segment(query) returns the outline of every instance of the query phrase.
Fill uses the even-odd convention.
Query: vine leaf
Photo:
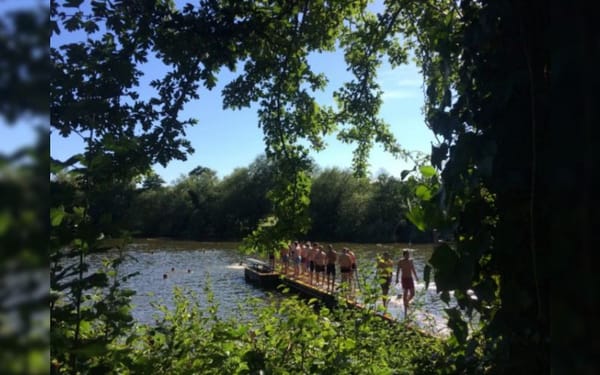
[[[419,206],[412,206],[409,201],[409,210],[405,214],[406,218],[421,231],[423,231],[426,229],[425,216],[423,209]]]
[[[416,196],[420,199],[424,201],[428,201],[430,200],[432,196],[432,192],[431,191],[427,186],[423,185],[418,185],[415,191]]]

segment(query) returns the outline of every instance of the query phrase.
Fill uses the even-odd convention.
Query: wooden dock
[[[369,308],[351,296],[343,297],[340,290],[341,286],[338,281],[335,282],[334,289],[336,293],[328,292],[323,286],[317,285],[311,285],[309,276],[305,275],[293,276],[293,268],[288,269],[288,273],[278,272],[265,262],[255,259],[249,258],[244,268],[245,276],[245,280],[264,289],[269,289],[273,290],[282,285],[287,287],[296,294],[308,299],[314,298],[324,305],[330,308],[335,308],[342,303],[345,307],[359,309],[364,309]],[[373,312],[374,316],[378,317],[391,324],[401,323],[403,321],[395,319],[390,313]],[[408,325],[403,326],[420,335],[431,337],[437,335],[431,332],[428,332],[412,324]]]
[[[247,262],[244,268],[245,280],[249,283],[253,284],[265,289],[275,289],[282,284],[295,293],[306,298],[314,298],[324,305],[330,308],[338,306],[339,301],[339,296],[326,290],[324,287],[312,284],[310,284],[310,280],[307,275],[293,276],[293,272],[288,272],[288,274],[284,274],[272,269],[267,263],[251,258]],[[362,309],[366,307],[351,297],[347,297],[345,302],[347,307]],[[398,322],[387,314],[375,314],[388,322]],[[337,280],[334,286],[334,290],[340,289],[340,284]]]

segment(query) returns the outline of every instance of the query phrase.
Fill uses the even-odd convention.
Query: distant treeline
[[[159,175],[151,174],[136,182],[117,183],[112,190],[94,194],[92,209],[97,211],[94,216],[100,219],[110,214],[112,221],[121,223],[120,229],[125,228],[135,236],[152,237],[165,237],[200,240],[240,240],[256,228],[261,219],[269,215],[271,210],[268,194],[273,182],[272,170],[264,156],[259,156],[250,166],[236,169],[229,175],[219,180],[215,171],[199,166],[167,187]],[[320,169],[315,167],[312,176],[312,190],[310,198],[310,214],[312,226],[304,238],[325,241],[380,242],[428,242],[432,240],[431,233],[420,231],[404,217],[411,192],[410,186],[415,182],[409,177],[405,182],[383,173],[373,180],[355,178],[351,171],[336,168]]]

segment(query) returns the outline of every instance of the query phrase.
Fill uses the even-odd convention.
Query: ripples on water
[[[209,283],[219,307],[219,311],[223,318],[237,316],[237,307],[250,297],[268,298],[268,293],[245,282],[242,262],[245,258],[229,245],[186,242],[184,247],[181,242],[163,242],[157,243],[133,243],[127,252],[130,256],[120,267],[120,274],[140,273],[127,281],[126,287],[137,292],[132,298],[134,319],[142,323],[153,323],[156,310],[150,302],[158,302],[169,307],[173,306],[173,289],[178,287],[195,292],[199,297],[201,304],[207,299],[205,289]],[[413,256],[420,282],[416,283],[416,294],[413,304],[420,307],[414,312],[417,320],[425,324],[434,324],[436,330],[442,331],[446,329],[443,310],[446,306],[440,301],[435,292],[435,286],[432,282],[426,291],[422,278],[424,264],[431,254],[431,246],[417,246]],[[371,265],[378,253],[388,250],[396,261],[401,257],[402,245],[356,245],[351,247],[357,252],[359,268]],[[402,291],[399,285],[392,285],[390,289],[391,299],[387,309],[394,318],[402,319],[404,314],[401,295]],[[100,264],[102,258],[110,254],[92,255],[88,259],[92,267]],[[339,248],[348,244],[333,245]],[[433,319],[430,323],[422,322]]]
[[[134,307],[132,312],[135,319],[143,323],[150,323],[154,321],[155,307],[151,306],[151,302],[158,302],[169,307],[173,306],[173,289],[177,287],[196,292],[201,302],[206,300],[205,288],[209,285],[215,296],[215,300],[220,306],[220,312],[224,315],[233,314],[237,305],[249,297],[263,297],[267,294],[258,289],[250,287],[245,283],[243,271],[243,267],[240,263],[242,257],[234,251],[217,249],[196,249],[176,250],[164,248],[159,248],[151,250],[144,250],[142,246],[137,245],[127,252],[130,257],[122,264],[119,270],[122,275],[138,272],[140,273],[128,280],[124,286],[137,292],[132,299]],[[97,264],[101,260],[97,257],[89,260],[91,264]]]

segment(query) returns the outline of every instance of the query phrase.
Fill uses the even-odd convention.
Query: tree
[[[376,69],[385,57],[394,66],[405,62],[411,47],[425,76],[425,112],[427,124],[440,139],[432,148],[431,165],[415,169],[414,199],[406,216],[420,229],[437,229],[453,232],[455,241],[437,246],[430,261],[436,283],[444,300],[452,290],[459,306],[447,309],[455,336],[449,342],[448,368],[464,372],[548,372],[550,337],[548,291],[553,265],[545,251],[568,252],[568,240],[557,233],[550,241],[539,233],[556,233],[561,227],[580,239],[575,265],[582,267],[591,264],[590,226],[576,224],[589,218],[590,188],[578,188],[591,184],[593,160],[591,129],[597,116],[591,94],[598,77],[593,63],[586,62],[584,72],[569,80],[574,64],[568,53],[584,58],[584,50],[597,57],[594,35],[579,31],[592,31],[591,11],[575,1],[574,5],[496,1],[388,1],[379,15],[368,12],[366,2],[208,1],[176,10],[169,2],[117,1],[110,3],[92,2],[90,15],[78,10],[70,14],[63,9],[78,7],[80,1],[52,2],[53,29],[80,30],[90,35],[100,32],[101,36],[51,49],[53,76],[51,87],[52,127],[64,135],[79,133],[88,144],[79,171],[85,199],[56,208],[53,217],[57,230],[53,250],[76,240],[60,229],[63,216],[85,246],[94,247],[97,230],[89,226],[89,210],[98,192],[106,191],[105,181],[128,182],[132,174],[144,174],[151,163],[183,158],[191,148],[182,133],[191,120],[179,121],[177,114],[188,99],[196,98],[200,81],[209,89],[215,86],[215,71],[243,63],[243,70],[223,91],[224,107],[234,109],[258,104],[259,125],[265,134],[265,155],[273,167],[273,184],[268,194],[273,210],[248,238],[248,247],[266,250],[309,230],[311,151],[323,148],[323,137],[339,129],[339,139],[358,143],[354,163],[357,177],[364,177],[367,155],[375,140],[394,153],[402,153],[385,124],[377,116],[382,94],[376,82]],[[332,50],[338,45],[344,48],[346,63],[355,77],[336,92],[337,110],[318,105],[313,94],[324,87],[327,79],[310,68],[309,54]],[[349,235],[362,225],[369,194],[360,180],[339,211],[349,220],[339,234]],[[156,98],[138,98],[135,90],[149,50],[172,69],[151,84],[159,92]],[[562,108],[558,93],[565,87],[577,92],[567,103],[579,105],[579,111]],[[577,16],[563,36],[549,27],[560,23],[563,12]],[[478,312],[482,329],[470,334],[464,316]],[[545,203],[570,220],[566,225],[551,217]],[[569,192],[574,214],[561,199],[561,192]],[[595,295],[580,295],[584,307],[590,307]],[[560,121],[570,122],[572,116],[577,126],[566,132]],[[569,52],[553,52],[549,46],[554,42]],[[579,156],[587,158],[582,168],[574,168]],[[81,298],[81,289],[75,291],[75,301]],[[576,91],[566,81],[579,83]],[[558,165],[563,172],[554,172],[551,166]]]
[[[590,46],[597,33],[583,3],[487,1],[463,1],[396,4],[410,21],[406,31],[416,40],[416,51],[426,79],[426,118],[431,129],[441,137],[441,143],[432,148],[432,164],[441,171],[441,186],[434,187],[425,183],[422,189],[436,195],[423,204],[431,226],[453,230],[456,242],[436,247],[431,259],[437,285],[443,296],[453,289],[459,306],[469,312],[476,310],[481,316],[483,336],[469,336],[458,310],[449,310],[451,325],[463,350],[455,349],[464,358],[456,363],[466,371],[480,371],[487,355],[493,372],[540,373],[550,370],[591,371],[589,346],[584,344],[576,362],[564,356],[555,362],[550,362],[550,284],[557,264],[563,270],[571,269],[563,263],[565,255],[581,268],[590,259],[589,228],[586,224],[590,189],[591,170],[577,172],[565,165],[587,165],[598,158],[589,151],[592,143],[584,134],[599,113],[589,105],[592,92],[585,83],[598,82],[599,74],[591,66],[598,56],[598,49]],[[591,307],[591,299],[581,295],[584,306]],[[556,302],[554,308],[564,311],[565,302]],[[478,299],[469,298],[468,290],[473,290]],[[583,51],[593,50],[592,56],[583,57]],[[483,358],[477,354],[480,347],[486,353]],[[564,92],[575,93],[567,99],[562,96]],[[576,67],[578,58],[584,69]]]
[[[215,219],[217,215],[217,203],[219,199],[218,184],[219,183],[216,171],[200,166],[193,169],[189,174],[187,179],[176,185],[176,190],[183,189],[187,194],[187,198],[191,200],[192,208],[186,227],[186,237],[197,239],[206,238],[215,238],[215,230],[216,226]]]
[[[263,155],[256,158],[248,168],[237,168],[228,176],[224,177],[220,185],[220,195],[219,208],[221,220],[217,232],[221,234],[224,239],[240,239],[250,234],[252,230],[256,228],[261,218],[266,217],[271,211],[271,204],[267,198],[267,194],[273,185],[273,174],[271,166],[266,157]]]
[[[160,188],[165,184],[165,181],[157,174],[153,171],[152,171],[145,175],[143,182],[142,183],[142,189],[147,190],[159,189]]]
[[[406,184],[386,174],[382,174],[372,183],[373,195],[368,205],[365,221],[367,224],[365,230],[365,238],[370,239],[375,242],[409,242],[414,239],[409,238],[401,238],[398,234],[405,225],[406,227],[405,212],[408,208],[406,204],[410,191]]]
[[[216,69],[214,56],[182,56],[187,49],[171,49],[181,37],[174,32],[183,18],[168,1],[148,2],[138,1],[92,2],[80,8],[82,1],[52,1],[51,6],[51,21],[53,40],[51,51],[50,120],[52,128],[62,136],[79,135],[85,142],[85,152],[66,161],[53,161],[53,171],[74,166],[69,173],[75,174],[82,194],[56,196],[51,213],[51,323],[53,371],[108,371],[112,356],[119,356],[119,351],[111,351],[108,346],[131,325],[131,317],[128,313],[128,299],[131,293],[118,287],[130,275],[109,277],[122,259],[113,259],[110,274],[99,269],[87,275],[86,254],[104,249],[98,244],[102,233],[113,232],[122,225],[112,213],[113,206],[104,204],[113,200],[110,194],[131,183],[133,177],[144,174],[154,162],[165,164],[172,159],[185,159],[186,153],[192,151],[189,141],[182,138],[186,126],[194,124],[194,120],[181,120],[178,116],[184,104],[192,98],[196,98],[200,80],[210,87]],[[142,73],[141,64],[146,63],[150,52],[169,66],[164,75],[150,83],[158,93],[157,97],[141,98],[137,91]],[[64,32],[77,32],[86,36],[77,41],[69,38],[61,40],[59,35]]]

